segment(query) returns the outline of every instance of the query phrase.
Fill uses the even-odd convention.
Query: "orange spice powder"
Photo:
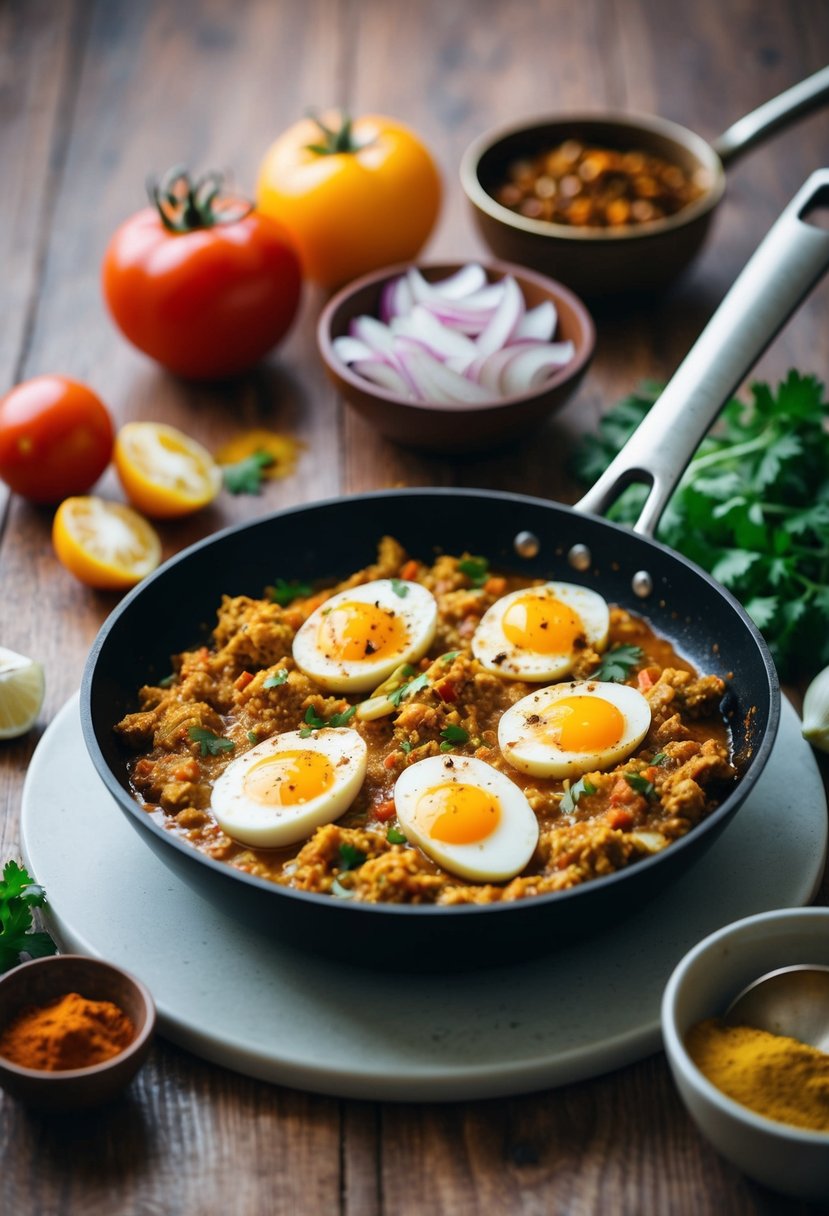
[[[102,1062],[120,1053],[135,1037],[135,1026],[129,1017],[113,1002],[90,1000],[73,991],[44,1006],[26,1006],[0,1033],[0,1054],[19,1066],[50,1071],[56,1071],[88,1067]]]

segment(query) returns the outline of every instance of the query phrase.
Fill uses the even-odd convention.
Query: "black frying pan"
[[[365,494],[291,509],[212,536],[172,559],[125,598],[102,627],[85,668],[81,697],[84,736],[95,767],[122,810],[160,859],[201,894],[261,930],[264,925],[290,943],[358,963],[403,969],[456,969],[540,953],[616,920],[660,890],[707,849],[751,791],[770,754],[779,718],[779,688],[773,664],[760,634],[734,598],[698,567],[651,539],[662,508],[705,431],[769,341],[829,265],[829,235],[802,220],[807,209],[829,201],[829,170],[815,174],[782,215],[643,424],[604,476],[575,509],[529,497],[478,490],[424,489]],[[381,533],[395,535],[413,555],[429,561],[437,551],[485,553],[494,567],[595,586],[606,599],[644,614],[698,669],[723,675],[730,685],[725,706],[742,775],[734,790],[708,819],[662,852],[630,868],[574,889],[512,903],[454,907],[370,905],[285,889],[216,862],[159,828],[129,795],[125,757],[112,726],[136,706],[136,688],[168,673],[170,656],[208,637],[222,593],[260,595],[276,564],[286,578],[333,581],[373,561]],[[586,512],[603,510],[631,479],[653,483],[642,517],[632,532]]]

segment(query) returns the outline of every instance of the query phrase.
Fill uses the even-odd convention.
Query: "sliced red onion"
[[[332,345],[338,357],[347,364],[362,360],[371,359],[374,352],[368,344],[353,336],[342,336],[334,339]]]
[[[350,335],[362,342],[377,354],[384,355],[391,351],[393,343],[393,336],[390,329],[376,318],[366,315],[361,315],[351,321],[349,328]]]
[[[503,280],[504,288],[502,298],[490,320],[476,342],[478,355],[485,356],[503,347],[508,343],[525,312],[525,305],[522,292],[513,278],[508,276]]]
[[[509,396],[527,391],[542,384],[554,370],[570,362],[576,351],[571,341],[561,343],[537,345],[528,349],[519,350],[513,359],[507,362],[501,373],[499,386],[503,394]],[[517,347],[507,348],[516,351]]]
[[[506,346],[485,356],[480,356],[467,368],[466,376],[475,380],[483,387],[496,397],[504,393],[501,383],[502,374],[507,366],[519,355],[527,351],[536,349],[537,345],[526,342]]]
[[[557,315],[555,307],[551,301],[545,301],[537,306],[526,311],[516,326],[511,341],[530,340],[544,342],[551,342],[557,326]]]
[[[460,300],[473,294],[487,284],[486,272],[479,265],[472,263],[466,265],[453,275],[433,283],[427,280],[417,268],[411,266],[406,275],[406,280],[414,301],[418,303],[425,303],[435,298],[450,300]]]
[[[359,360],[351,364],[353,371],[380,387],[403,397],[410,397],[415,395],[409,384],[400,372],[390,364],[380,359]]]
[[[461,404],[483,404],[492,400],[492,394],[451,369],[423,349],[415,350],[410,349],[399,352],[399,357],[415,384],[420,400],[442,403]]]
[[[434,314],[422,305],[415,305],[409,316],[395,317],[390,323],[392,334],[410,337],[420,343],[434,355],[444,360],[449,357],[466,358],[467,363],[474,359],[477,353],[475,344],[470,338],[441,323]]]

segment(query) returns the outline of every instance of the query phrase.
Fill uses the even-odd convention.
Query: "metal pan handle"
[[[829,168],[814,172],[767,234],[647,416],[595,485],[574,505],[577,511],[603,515],[627,485],[637,482],[651,485],[648,498],[633,531],[652,538],[665,506],[698,446],[725,404],[777,333],[829,267],[829,233],[806,220],[808,213],[829,206]]]
[[[800,116],[814,109],[829,98],[829,67],[825,67],[768,101],[737,121],[713,141],[713,146],[724,165],[731,165],[744,153],[771,134]]]

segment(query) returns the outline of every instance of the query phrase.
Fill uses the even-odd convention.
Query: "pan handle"
[[[829,65],[757,108],[737,121],[713,141],[713,147],[724,165],[730,165],[740,156],[776,130],[815,108],[829,97]]]
[[[596,483],[574,507],[578,511],[602,515],[630,482],[650,484],[650,492],[633,531],[652,538],[664,508],[697,448],[725,404],[774,337],[829,267],[829,233],[807,220],[808,213],[829,207],[829,168],[814,172],[778,219],[755,252],[647,416]]]

